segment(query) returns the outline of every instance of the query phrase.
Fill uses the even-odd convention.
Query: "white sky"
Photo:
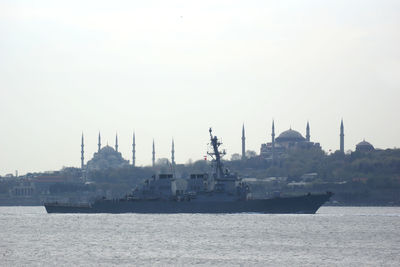
[[[171,137],[175,139],[176,159],[178,163],[200,159],[205,155],[208,138],[208,127],[212,126],[216,135],[221,136],[229,154],[241,152],[241,128],[244,121],[246,129],[247,148],[259,152],[260,144],[270,140],[272,117],[278,134],[291,127],[304,135],[306,122],[310,121],[312,141],[320,142],[324,150],[339,148],[339,126],[342,116],[345,124],[345,149],[354,149],[356,144],[364,138],[378,148],[400,147],[400,125],[398,120],[400,95],[400,1],[351,1],[347,0],[323,1],[110,1],[13,1],[0,1],[0,175],[17,171],[21,174],[32,171],[58,170],[63,166],[80,166],[80,140],[82,131],[85,136],[85,161],[89,160],[97,148],[97,134],[101,130],[103,143],[114,145],[115,133],[119,134],[119,147],[125,159],[131,159],[131,145],[132,131],[136,132],[137,165],[147,165],[151,163],[152,138],[156,139],[156,157],[170,157]]]

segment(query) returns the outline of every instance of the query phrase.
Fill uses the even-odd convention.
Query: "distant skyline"
[[[277,2],[255,1],[148,1],[144,2],[74,1],[63,2],[47,1],[8,1],[0,2],[0,175],[55,170],[68,166],[80,167],[81,133],[85,138],[85,163],[97,150],[97,137],[100,130],[103,144],[113,146],[118,132],[119,150],[125,159],[132,160],[132,133],[136,132],[136,165],[152,165],[152,141],[154,137],[156,158],[170,158],[172,137],[175,144],[175,159],[177,163],[199,160],[206,154],[209,127],[213,128],[215,136],[221,137],[228,154],[241,153],[241,131],[243,122],[246,130],[246,149],[259,153],[260,145],[271,140],[271,123],[274,118],[276,135],[291,127],[305,136],[306,122],[310,123],[311,141],[319,142],[325,151],[338,150],[340,121],[343,117],[345,132],[344,150],[354,150],[357,143],[365,139],[377,148],[389,148],[400,147],[400,125],[398,121],[400,91],[400,1],[281,1]]]

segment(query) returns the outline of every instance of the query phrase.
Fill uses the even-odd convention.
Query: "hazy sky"
[[[97,148],[97,134],[101,131],[103,144],[114,145],[115,133],[119,134],[119,148],[125,158],[130,160],[132,132],[136,132],[137,165],[151,164],[151,150],[153,137],[156,145],[156,157],[170,157],[171,139],[175,139],[176,161],[180,163],[200,159],[205,155],[208,141],[208,127],[212,126],[216,135],[221,137],[229,154],[240,152],[242,122],[246,128],[247,148],[259,152],[260,145],[270,140],[272,119],[274,118],[277,134],[291,127],[304,135],[307,119],[310,123],[312,141],[320,142],[324,150],[339,148],[339,126],[342,116],[345,124],[345,149],[354,150],[356,144],[364,138],[378,148],[400,147],[399,103],[400,99],[400,1],[351,1],[347,0],[323,1],[186,1],[11,1],[0,1],[0,175],[17,171],[21,174],[32,171],[58,170],[63,166],[80,166],[80,140],[82,131],[85,137],[85,161],[89,160]]]

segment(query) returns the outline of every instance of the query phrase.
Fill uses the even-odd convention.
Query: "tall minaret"
[[[132,149],[132,164],[135,168],[135,132],[133,132],[133,136]]]
[[[275,132],[274,119],[272,122],[272,135],[271,133],[272,139],[272,160],[274,163],[275,159]]]
[[[309,143],[310,141],[310,130],[309,123],[307,120],[306,131],[306,139]]]
[[[175,165],[175,157],[174,152],[175,154],[174,143],[174,139],[172,139],[172,144],[171,157],[171,161],[173,168]]]
[[[100,152],[101,146],[101,136],[99,131],[98,140],[98,152]]]
[[[154,168],[155,164],[155,147],[154,140],[153,138],[153,143],[152,150],[153,148],[152,153],[152,165]]]
[[[340,152],[343,153],[344,153],[344,132],[343,119],[341,120],[340,131]]]
[[[242,160],[245,160],[246,157],[245,152],[245,131],[244,124],[243,122],[242,131]]]
[[[84,136],[82,132],[81,143],[81,169],[85,168],[84,167]]]
[[[118,152],[118,136],[116,132],[115,146],[115,151]]]

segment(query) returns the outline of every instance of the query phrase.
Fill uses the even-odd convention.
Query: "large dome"
[[[301,142],[306,140],[300,133],[294,130],[290,129],[281,133],[276,139],[277,142]]]
[[[102,154],[113,154],[118,153],[115,149],[108,145],[100,149],[99,153]]]
[[[368,142],[364,140],[362,141],[356,145],[356,150],[359,151],[370,151],[374,150],[374,149],[373,145]]]
[[[107,145],[94,154],[93,158],[87,162],[87,169],[88,171],[95,170],[111,168],[119,168],[129,164],[129,161],[125,160],[122,156],[120,152],[117,151],[113,148]]]

